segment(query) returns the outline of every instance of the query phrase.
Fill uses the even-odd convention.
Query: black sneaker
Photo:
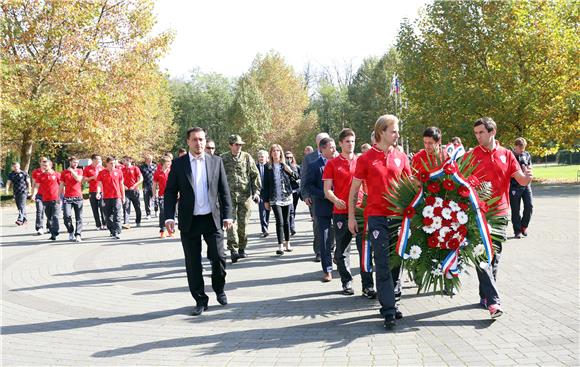
[[[321,262],[321,256],[320,254],[316,254],[315,259],[314,261],[317,262]]]
[[[344,284],[342,290],[343,288],[342,293],[345,295],[354,295],[354,290],[353,290],[351,282],[347,282],[349,283]]]
[[[52,241],[56,241],[56,236],[52,236],[48,239]]]
[[[364,290],[363,288],[362,296],[367,298],[368,299],[376,299],[377,295],[376,291],[372,288],[365,288]]]
[[[391,330],[392,329],[396,326],[395,316],[391,315],[387,315],[384,320],[384,325],[385,329]]]
[[[397,319],[398,320],[403,318],[403,314],[400,310],[397,304],[395,307],[395,319]]]
[[[239,260],[240,256],[236,250],[232,250],[231,253],[231,261],[232,263],[236,263]]]
[[[396,292],[395,295],[395,301],[400,301],[402,294],[401,292]]]
[[[241,249],[239,251],[239,257],[242,258],[247,258],[247,254],[246,254],[245,250]]]

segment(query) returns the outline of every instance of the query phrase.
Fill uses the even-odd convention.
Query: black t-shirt
[[[12,181],[13,186],[13,190],[14,194],[16,194],[27,193],[28,189],[28,185],[27,181],[28,179],[28,175],[27,173],[23,171],[17,172],[12,171],[8,176],[8,180]]]
[[[513,152],[515,157],[519,164],[522,169],[525,167],[531,167],[532,163],[531,156],[529,152],[525,151],[521,154],[517,154],[514,150]],[[513,178],[512,177],[510,181],[512,185],[522,186]]]

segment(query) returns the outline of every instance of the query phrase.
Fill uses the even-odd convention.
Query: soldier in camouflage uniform
[[[245,251],[247,244],[246,228],[250,215],[251,200],[258,201],[260,196],[261,184],[259,172],[255,163],[250,154],[246,152],[242,152],[242,146],[244,143],[239,135],[231,135],[229,138],[230,151],[221,155],[225,169],[232,199],[234,226],[227,231],[227,246],[231,253],[231,260],[233,264],[240,258],[248,257]]]

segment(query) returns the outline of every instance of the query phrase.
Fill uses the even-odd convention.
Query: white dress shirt
[[[206,165],[205,161],[206,157],[203,152],[199,157],[195,157],[190,153],[188,153],[192,174],[192,180],[195,199],[193,215],[205,215],[211,213],[211,208],[209,200],[208,187],[208,183]]]

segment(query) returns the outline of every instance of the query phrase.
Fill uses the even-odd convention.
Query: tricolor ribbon
[[[445,174],[445,167],[449,165],[455,166],[454,173],[450,174],[455,182],[469,190],[469,199],[476,215],[476,221],[487,257],[488,264],[491,264],[491,260],[493,256],[493,250],[490,232],[488,224],[484,214],[479,205],[479,200],[475,190],[459,172],[457,168],[456,160],[465,154],[465,149],[461,146],[455,147],[451,144],[446,147],[449,159],[439,168],[432,170],[429,174],[429,180],[436,180]],[[396,248],[397,254],[406,260],[409,255],[405,253],[410,235],[410,226],[411,218],[404,216],[400,230]],[[453,277],[457,277],[459,273],[457,267],[459,255],[459,248],[456,250],[451,250],[442,263],[443,271],[446,276],[449,274]],[[408,207],[416,208],[423,198],[423,189],[421,185],[418,192]],[[465,246],[465,242],[460,247]]]

